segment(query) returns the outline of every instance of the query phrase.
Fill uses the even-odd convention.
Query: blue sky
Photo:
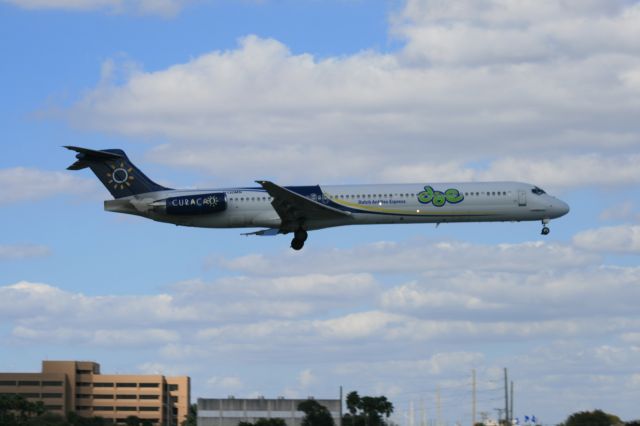
[[[105,372],[139,372],[192,375],[194,398],[227,396],[335,396],[338,387],[389,396],[398,409],[394,421],[407,425],[410,404],[417,419],[424,399],[428,418],[434,419],[436,387],[442,388],[444,418],[449,424],[470,422],[470,373],[476,368],[481,391],[479,409],[494,415],[500,399],[502,367],[508,367],[516,384],[516,415],[534,414],[549,425],[578,410],[602,408],[629,420],[640,418],[636,403],[640,394],[640,319],[636,306],[640,291],[640,209],[638,203],[640,175],[640,49],[637,45],[640,5],[634,1],[370,1],[284,1],[0,0],[0,122],[4,155],[0,157],[0,295],[1,371],[36,371],[42,359],[85,359],[100,362]],[[241,230],[187,229],[104,212],[101,202],[110,196],[88,172],[66,172],[74,156],[61,145],[125,149],[133,161],[153,179],[173,187],[245,186],[260,178],[286,184],[519,180],[535,183],[570,203],[571,214],[551,223],[551,235],[541,238],[539,223],[353,227],[314,232],[302,253],[291,253],[288,237],[260,238],[240,237]]]

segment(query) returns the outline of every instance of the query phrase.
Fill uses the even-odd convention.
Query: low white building
[[[244,399],[229,397],[225,399],[217,399],[199,398],[197,403],[198,409],[197,426],[237,426],[240,421],[253,423],[260,418],[282,418],[288,426],[300,426],[305,413],[297,410],[298,404],[306,399],[286,399],[282,397],[274,399],[257,398],[253,399]],[[326,407],[334,418],[335,424],[339,425],[341,403],[340,399],[315,399],[318,403]]]

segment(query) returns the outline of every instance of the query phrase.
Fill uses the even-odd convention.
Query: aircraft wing
[[[283,223],[283,228],[290,227],[286,225],[292,225],[297,228],[302,223],[308,220],[316,220],[343,219],[351,215],[351,213],[337,209],[307,198],[288,189],[275,184],[269,181],[256,181],[266,190],[273,199],[272,205],[280,217]]]

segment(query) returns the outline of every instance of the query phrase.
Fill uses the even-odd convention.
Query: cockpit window
[[[542,195],[546,193],[545,191],[538,187],[534,187],[531,191],[533,193],[537,195]]]

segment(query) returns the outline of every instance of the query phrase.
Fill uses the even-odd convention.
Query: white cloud
[[[285,183],[293,181],[400,180],[520,179],[553,186],[626,185],[640,182],[637,166],[640,130],[636,122],[640,107],[633,90],[640,65],[637,46],[640,7],[626,2],[594,1],[583,4],[552,1],[541,7],[536,3],[494,0],[483,2],[409,2],[391,30],[405,38],[405,47],[389,55],[367,50],[353,55],[320,59],[304,53],[293,53],[279,41],[247,35],[234,50],[210,52],[163,70],[134,72],[121,84],[103,82],[68,111],[68,118],[77,125],[137,137],[160,137],[168,142],[151,150],[151,159],[180,167],[198,168],[229,181],[247,180],[247,169],[254,176],[272,176]]]
[[[221,391],[236,391],[244,388],[244,383],[240,378],[232,376],[220,377],[215,376],[210,378],[206,381],[207,386],[210,387],[215,388]]]
[[[172,17],[179,13],[189,0],[2,0],[19,7],[26,9],[36,10],[43,9],[60,9],[74,11],[106,11],[112,13],[133,13],[157,15],[165,17]]]
[[[445,373],[454,373],[458,374],[461,371],[469,371],[475,366],[483,362],[483,354],[475,352],[440,352],[426,358],[421,358],[409,360],[390,360],[367,362],[341,363],[334,368],[340,374],[346,374],[369,377],[391,376],[401,377],[403,381],[418,376],[433,375],[437,375]]]
[[[634,203],[629,200],[620,203],[612,206],[603,210],[600,214],[598,219],[605,221],[611,221],[618,220],[627,221],[631,220],[636,221],[640,221],[640,213],[636,212],[635,208]]]
[[[49,247],[42,245],[25,244],[5,245],[0,244],[0,261],[7,260],[18,260],[30,258],[35,258],[48,256],[52,253]]]
[[[216,265],[251,275],[269,276],[276,271],[288,270],[292,274],[301,274],[317,268],[327,274],[372,273],[426,273],[433,274],[441,271],[445,275],[458,271],[538,273],[542,264],[551,269],[586,267],[601,261],[597,255],[579,250],[569,245],[546,243],[541,241],[494,245],[474,244],[458,241],[442,241],[419,238],[410,241],[394,242],[381,242],[349,248],[315,251],[311,248],[297,254],[295,262],[291,261],[288,256],[274,255],[270,256],[264,255],[234,258],[230,259],[219,258],[212,260]],[[258,258],[256,262],[247,261]]]
[[[85,194],[95,189],[96,185],[93,181],[73,176],[69,173],[63,172],[46,171],[21,167],[0,169],[0,205],[7,205],[22,202],[37,201],[58,195],[64,194],[74,195]]]
[[[298,378],[299,385],[302,389],[307,388],[317,381],[317,380],[311,369],[305,369],[299,373]]]
[[[542,3],[531,0],[520,1],[506,0],[474,1],[469,0],[443,1],[409,0],[404,10],[395,19],[394,33],[405,38],[408,42],[404,52],[411,60],[469,65],[475,65],[545,61],[616,52],[633,54],[638,52],[638,46],[630,41],[640,34],[637,24],[640,12],[638,5],[623,1],[572,1],[552,0]]]
[[[619,225],[582,231],[575,235],[573,239],[575,245],[583,249],[598,252],[621,253],[640,253],[640,226],[636,225]]]
[[[476,368],[487,392],[487,383],[498,380],[502,365],[512,367],[524,399],[543,406],[548,401],[549,389],[561,389],[569,401],[599,401],[587,385],[609,389],[618,377],[628,378],[639,362],[637,309],[639,268],[602,265],[602,258],[569,245],[536,243],[506,244],[493,247],[446,241],[428,244],[421,240],[401,244],[382,242],[346,250],[331,249],[299,254],[294,263],[285,256],[252,255],[236,259],[217,259],[218,265],[225,265],[224,277],[210,282],[196,279],[169,286],[164,294],[140,296],[89,296],[48,285],[26,282],[0,287],[0,314],[5,325],[1,337],[8,346],[44,342],[53,346],[96,348],[102,351],[115,346],[147,353],[142,370],[156,373],[170,366],[179,373],[178,365],[194,373],[194,388],[224,394],[281,392],[293,395],[333,391],[336,381],[366,392],[393,392],[393,404],[405,405],[426,384],[461,390],[468,388],[469,369]],[[268,366],[273,385],[249,387],[247,379]],[[631,394],[638,391],[637,382],[627,379],[616,382]],[[247,376],[232,374],[236,362]],[[211,360],[219,361],[219,370],[211,371]],[[197,376],[209,377],[207,384],[198,384]],[[109,312],[109,316],[96,316],[94,312]],[[348,273],[339,265],[351,265]],[[247,259],[257,260],[255,269]]]

